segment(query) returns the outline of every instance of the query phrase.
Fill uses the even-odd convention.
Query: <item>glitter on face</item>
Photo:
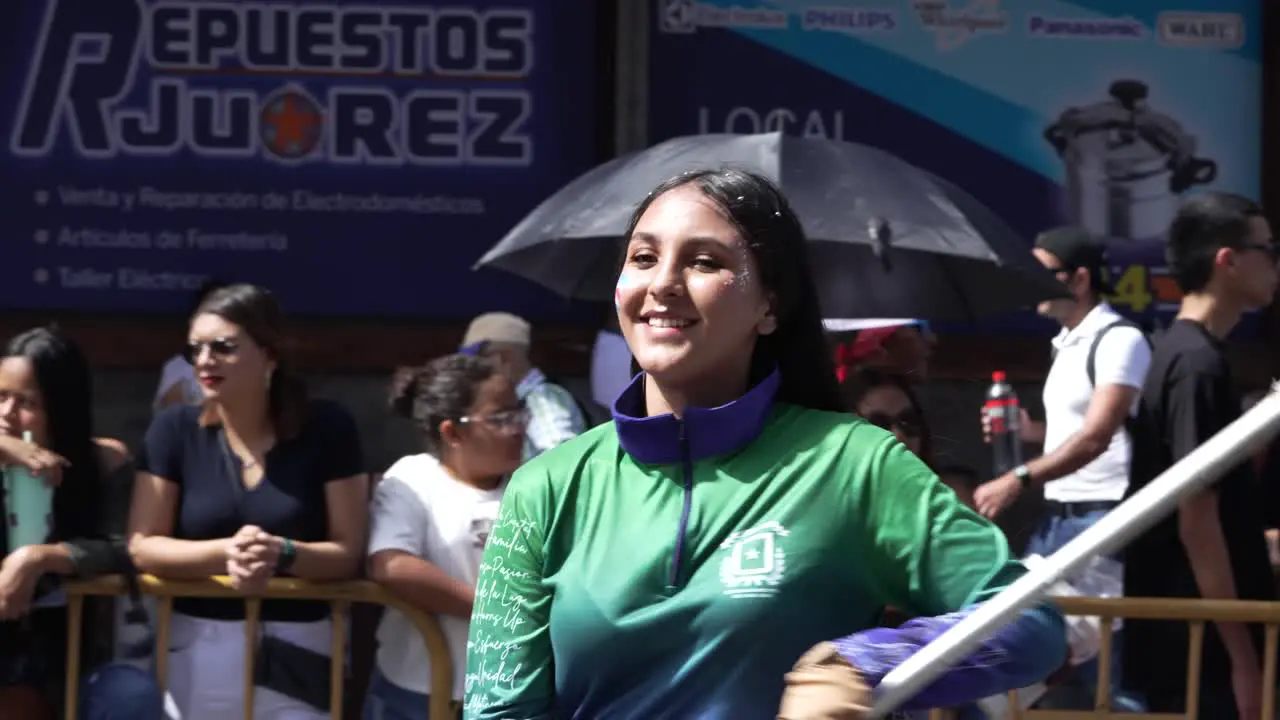
[[[725,281],[725,286],[736,285],[739,290],[746,291],[750,286],[752,278],[751,265],[751,256],[744,243],[740,243],[735,247],[738,254],[738,265],[741,269],[730,278]]]

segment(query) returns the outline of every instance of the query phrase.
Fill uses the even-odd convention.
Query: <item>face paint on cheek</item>
[[[622,296],[624,291],[630,289],[634,284],[634,279],[625,271],[619,274],[615,289],[615,309],[620,309],[622,304]]]

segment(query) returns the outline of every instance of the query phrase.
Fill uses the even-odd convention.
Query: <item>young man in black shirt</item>
[[[1129,495],[1136,492],[1239,416],[1241,403],[1231,379],[1222,343],[1246,310],[1269,305],[1277,284],[1277,247],[1261,208],[1247,199],[1228,194],[1204,193],[1185,201],[1172,224],[1166,249],[1170,269],[1185,295],[1176,321],[1156,340],[1136,422]],[[1125,594],[1129,596],[1273,600],[1274,591],[1264,534],[1263,504],[1249,464],[1242,463],[1208,489],[1182,502],[1177,512],[1140,537],[1126,549]],[[1218,622],[1205,636],[1201,678],[1200,718],[1257,720],[1260,714],[1262,651],[1260,627]],[[1178,622],[1126,621],[1125,679],[1130,686],[1146,695],[1152,712],[1181,712],[1185,703],[1188,625]]]

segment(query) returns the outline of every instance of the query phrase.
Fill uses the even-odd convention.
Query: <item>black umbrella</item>
[[[728,166],[764,174],[783,188],[813,244],[811,254],[824,314],[829,317],[909,317],[966,322],[986,314],[1022,308],[1066,293],[1064,287],[1033,258],[1025,241],[983,205],[957,187],[876,148],[851,143],[770,133],[753,135],[712,134],[675,138],[643,151],[614,159],[580,176],[537,207],[477,262],[477,267],[495,267],[532,280],[568,298],[607,302],[613,295],[623,236],[634,208],[657,184],[684,171]]]

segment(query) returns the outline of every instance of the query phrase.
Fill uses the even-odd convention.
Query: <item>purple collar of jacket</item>
[[[738,451],[753,441],[762,431],[770,416],[779,384],[779,375],[776,369],[736,400],[714,408],[686,407],[682,419],[670,414],[646,417],[644,388],[646,374],[638,374],[613,404],[612,413],[621,447],[638,462],[646,464],[673,464],[683,460],[693,462]]]

